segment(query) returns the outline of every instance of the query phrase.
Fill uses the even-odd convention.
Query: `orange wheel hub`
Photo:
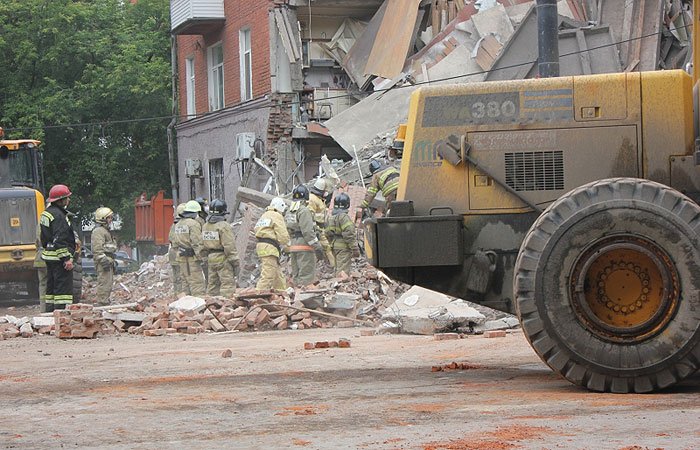
[[[638,236],[622,235],[602,239],[585,250],[576,262],[570,281],[572,303],[581,323],[599,337],[616,342],[636,342],[652,336],[664,328],[675,312],[679,295],[679,279],[672,262],[665,252],[652,242]]]

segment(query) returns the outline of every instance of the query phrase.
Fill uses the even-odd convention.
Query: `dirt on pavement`
[[[691,449],[700,447],[700,376],[696,375],[670,390],[650,395],[622,395],[591,393],[560,379],[541,363],[520,332],[494,339],[472,336],[465,339],[438,341],[430,336],[390,335],[360,336],[360,328],[156,337],[120,335],[88,340],[62,340],[48,336],[0,341],[1,368],[0,375],[0,448],[92,447],[109,448],[306,448],[413,449],[640,448]],[[352,347],[304,350],[304,342],[329,341],[349,337]],[[465,369],[431,371],[432,366],[450,366],[453,361]],[[230,348],[232,357],[221,357]]]

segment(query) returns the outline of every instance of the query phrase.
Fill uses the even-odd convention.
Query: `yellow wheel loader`
[[[694,55],[694,76],[680,70],[557,77],[556,25],[556,0],[537,0],[540,29],[540,78],[419,88],[411,98],[398,197],[387,216],[365,222],[365,250],[372,264],[393,278],[518,315],[525,335],[542,360],[565,379],[594,391],[624,393],[653,391],[671,386],[700,368],[700,147],[698,143],[698,95],[694,91],[700,70],[698,54]],[[694,26],[698,30],[700,5],[694,4]],[[699,33],[693,33],[694,47],[698,51]]]

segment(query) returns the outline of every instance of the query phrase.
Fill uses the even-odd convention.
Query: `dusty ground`
[[[381,449],[642,448],[689,449],[700,448],[700,376],[695,376],[673,390],[653,395],[607,395],[590,393],[557,378],[536,357],[520,332],[495,340],[475,336],[455,341],[436,341],[432,337],[399,335],[360,337],[358,328],[164,337],[116,336],[90,340],[63,341],[47,336],[0,341],[0,408],[0,448],[100,447],[105,448],[342,448]],[[302,350],[304,341],[335,340],[343,336],[352,339],[351,349]],[[471,364],[470,370],[431,373],[431,367],[456,361]],[[233,358],[221,358],[225,349],[232,349]]]

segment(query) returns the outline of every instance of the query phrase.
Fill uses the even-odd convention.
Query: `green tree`
[[[142,192],[152,193],[169,187],[166,128],[171,110],[169,0],[140,0],[136,2],[116,0],[4,0],[0,4],[0,56],[3,68],[0,80],[0,124],[7,129],[9,138],[35,138],[43,141],[47,187],[56,183],[67,184],[74,193],[72,207],[84,221],[99,206],[110,206],[125,220],[120,238],[127,240],[134,239],[133,200]]]

